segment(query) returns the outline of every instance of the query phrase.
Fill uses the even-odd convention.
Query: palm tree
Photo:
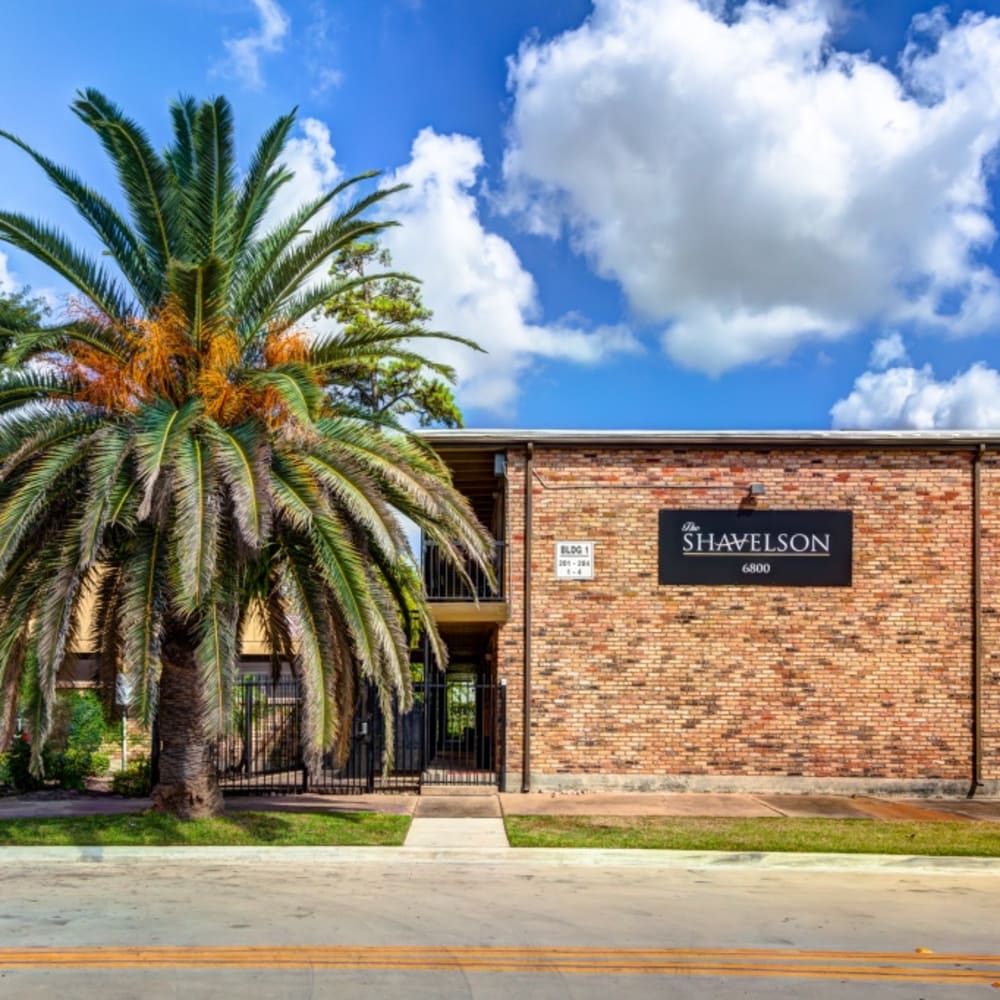
[[[95,132],[116,171],[126,212],[11,134],[0,133],[31,156],[92,229],[104,256],[93,257],[50,226],[14,212],[0,211],[0,238],[42,262],[76,290],[62,324],[17,331],[0,382],[0,707],[0,746],[6,745],[17,691],[27,689],[35,768],[49,728],[59,673],[86,628],[106,684],[125,673],[133,684],[133,710],[147,722],[157,719],[162,747],[154,807],[184,817],[210,815],[222,809],[211,746],[229,717],[242,634],[251,618],[265,631],[276,667],[289,663],[304,690],[304,754],[313,765],[325,749],[345,750],[357,677],[375,680],[383,703],[410,699],[410,627],[422,627],[442,664],[445,657],[399,518],[409,518],[460,566],[486,562],[487,538],[441,462],[422,442],[392,422],[333,407],[328,389],[358,356],[415,357],[408,342],[383,331],[376,336],[306,336],[301,325],[346,284],[321,277],[338,249],[386,227],[364,214],[394,189],[375,190],[344,205],[351,189],[372,174],[351,178],[264,231],[268,207],[291,175],[280,159],[295,116],[281,117],[263,136],[244,174],[236,165],[230,104],[181,100],[172,105],[172,144],[159,155],[142,129],[99,92],[87,89],[72,105],[77,116]],[[97,601],[92,623],[84,620],[84,601]]]

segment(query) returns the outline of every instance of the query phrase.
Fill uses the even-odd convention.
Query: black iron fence
[[[216,769],[224,791],[265,791],[282,792],[305,791],[307,786],[301,751],[301,722],[302,718],[300,688],[297,682],[273,683],[269,680],[248,677],[236,689],[229,728],[216,744]]]
[[[503,542],[494,542],[492,564],[496,585],[491,587],[487,574],[479,566],[470,563],[466,568],[467,579],[450,563],[444,558],[436,545],[425,539],[422,554],[423,579],[428,598],[433,601],[498,601],[504,599],[505,547]]]
[[[223,790],[227,792],[284,793],[305,791],[346,794],[385,791],[415,791],[426,785],[489,785],[503,787],[506,717],[506,688],[470,675],[441,675],[415,684],[413,705],[407,713],[393,709],[393,725],[388,727],[373,686],[363,686],[352,718],[348,753],[342,761],[325,756],[318,771],[307,771],[301,753],[301,698],[297,682],[273,684],[265,679],[247,679],[237,688],[231,725],[216,746],[216,767]]]

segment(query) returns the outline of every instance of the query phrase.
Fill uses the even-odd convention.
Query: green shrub
[[[103,775],[111,765],[108,755],[77,748],[73,748],[60,752],[46,752],[44,756],[47,780],[55,780],[62,788],[80,791],[84,790],[86,777]]]
[[[92,753],[98,751],[104,741],[105,723],[102,706],[97,694],[92,691],[71,691],[60,695],[55,712],[48,745],[62,751],[87,751]]]
[[[44,778],[40,780],[30,775],[30,744],[28,735],[17,736],[7,756],[6,777],[0,784],[7,783],[20,792],[32,791],[54,782],[67,789],[84,790],[86,777],[101,775],[107,771],[110,763],[107,755],[99,752],[104,740],[105,724],[101,702],[93,691],[71,691],[60,694],[54,711],[52,729],[43,753]]]
[[[29,769],[31,748],[28,739],[20,735],[15,738],[9,752],[6,754],[9,783],[17,792],[24,792],[36,790],[42,787],[43,783],[31,775]]]
[[[138,798],[147,797],[151,792],[151,771],[149,759],[145,757],[137,757],[129,762],[126,768],[114,774],[112,780],[112,790],[115,794],[130,798]]]
[[[12,781],[10,777],[9,762],[9,753],[0,753],[0,789],[12,786]]]

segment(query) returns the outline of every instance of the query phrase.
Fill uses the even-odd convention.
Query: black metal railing
[[[299,685],[295,681],[274,683],[256,676],[245,678],[235,691],[230,721],[226,731],[215,744],[216,768],[223,790],[287,792],[305,790],[305,778],[301,750],[301,702]]]
[[[503,791],[505,766],[506,688],[473,675],[441,675],[419,686],[423,701],[425,762],[422,778],[423,785],[499,785]]]
[[[424,585],[430,601],[502,601],[505,596],[505,543],[497,541],[493,543],[492,563],[495,585],[490,584],[487,573],[477,565],[470,562],[465,568],[465,576],[443,556],[437,546],[432,542],[425,540],[422,551],[422,566]]]
[[[355,706],[347,753],[343,761],[326,754],[318,769],[306,770],[301,751],[301,699],[297,682],[273,683],[263,678],[246,678],[236,690],[230,725],[215,747],[215,764],[224,792],[265,793],[315,792],[343,794],[388,791],[415,791],[426,785],[502,785],[505,766],[506,688],[470,675],[440,675],[415,683],[413,705],[407,713],[393,709],[391,726],[387,725],[373,686],[364,684]]]

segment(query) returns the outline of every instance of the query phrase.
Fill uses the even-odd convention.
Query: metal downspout
[[[524,573],[523,596],[524,607],[523,620],[523,647],[524,655],[522,696],[523,700],[522,790],[524,794],[531,790],[531,768],[530,763],[531,741],[531,617],[532,510],[533,443],[529,441],[526,445],[524,511]]]
[[[973,687],[973,753],[972,784],[968,794],[970,799],[983,784],[982,771],[982,673],[983,662],[982,621],[982,566],[981,543],[981,461],[987,446],[981,442],[974,454],[973,465],[973,646],[974,658]]]

